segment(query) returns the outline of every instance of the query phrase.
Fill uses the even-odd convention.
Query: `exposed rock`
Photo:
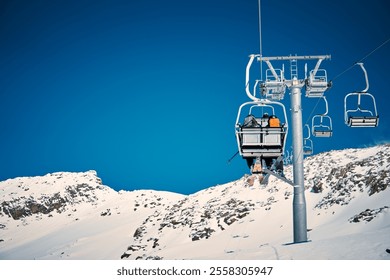
[[[59,193],[57,193],[50,197],[46,196],[42,196],[36,199],[32,197],[24,197],[16,198],[10,201],[2,201],[1,205],[2,212],[15,220],[35,214],[39,213],[44,214],[48,214],[56,210],[59,212],[62,212],[67,202],[66,198],[61,197]]]
[[[389,207],[387,206],[382,207],[377,209],[367,209],[349,219],[348,221],[352,223],[357,223],[362,221],[369,222],[375,218],[378,214],[384,211],[388,211]]]

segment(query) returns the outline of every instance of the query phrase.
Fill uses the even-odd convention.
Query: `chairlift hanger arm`
[[[245,86],[247,96],[252,100],[254,101],[258,101],[259,99],[255,97],[255,92],[253,93],[251,93],[249,88],[250,74],[250,69],[254,59],[255,59],[255,55],[250,55],[250,58],[247,65],[246,70],[246,88]]]
[[[328,114],[328,104],[327,100],[325,96],[322,96],[322,97],[325,102],[325,106],[326,110],[325,108],[325,113],[321,115],[323,115],[324,116]]]
[[[310,130],[310,128],[308,124],[305,124],[305,126],[307,129],[308,133],[308,137],[304,138],[305,139],[310,139],[311,135]]]
[[[317,62],[315,67],[312,72],[312,76],[315,77],[319,68],[321,63],[323,60],[322,58],[319,58]]]
[[[281,81],[278,75],[275,70],[270,61],[267,60],[265,61],[268,67],[272,73],[273,77],[274,75],[275,80],[280,82]]]
[[[355,64],[358,65],[359,65],[363,71],[365,76],[366,86],[366,88],[362,91],[360,92],[365,93],[368,91],[369,87],[368,75],[366,69],[364,67],[363,63],[359,62]]]
[[[260,81],[258,80],[257,79],[253,87],[253,96],[256,97],[256,89]]]

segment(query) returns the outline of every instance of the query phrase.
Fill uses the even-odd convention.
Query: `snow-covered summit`
[[[29,177],[20,177],[0,182],[1,212],[11,217],[16,220],[38,213],[44,214],[48,214],[54,211],[60,212],[65,211],[67,207],[85,202],[93,203],[97,201],[102,194],[113,192],[110,188],[102,185],[101,179],[97,177],[96,171],[89,171],[87,172],[59,172],[48,174],[43,176]]]
[[[23,177],[0,182],[0,259],[227,259],[390,259],[390,144],[361,149],[350,149],[326,152],[305,159],[305,179],[309,243],[286,245],[292,242],[292,187],[276,178],[271,178],[266,186],[260,184],[257,177],[246,175],[236,181],[211,187],[187,196],[179,194],[149,190],[117,192],[102,184],[95,171],[80,173],[54,173],[39,177]],[[291,180],[291,166],[285,166],[285,174]]]

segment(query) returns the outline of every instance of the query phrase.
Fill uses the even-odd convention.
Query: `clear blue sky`
[[[43,175],[50,172],[96,170],[104,183],[116,189],[153,189],[189,193],[214,185],[237,179],[248,172],[245,161],[238,157],[228,166],[227,161],[237,150],[234,133],[234,123],[239,105],[247,100],[245,93],[245,69],[249,54],[259,53],[258,19],[257,0],[208,0],[90,1],[32,1],[2,0],[0,6],[0,180],[21,176]],[[387,0],[357,1],[350,0],[330,1],[280,1],[262,0],[263,36],[263,56],[298,54],[303,55],[332,54],[332,60],[322,63],[331,79],[342,72],[390,37],[389,5]],[[356,67],[336,79],[333,87],[327,94],[334,126],[334,136],[330,139],[315,139],[315,153],[350,147],[361,147],[389,141],[389,92],[390,42],[364,60],[370,81],[370,92],[376,96],[381,120],[377,129],[351,129],[343,124],[343,98],[346,93],[364,88],[362,72]],[[305,122],[316,103],[305,98],[303,113]],[[289,105],[288,94],[284,102]]]

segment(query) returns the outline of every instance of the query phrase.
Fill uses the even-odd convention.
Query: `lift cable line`
[[[261,0],[258,0],[258,10],[259,28],[259,50],[260,58],[261,58],[263,53],[262,50],[262,25],[261,8]],[[260,65],[260,79],[263,80],[263,66],[261,62]]]
[[[334,77],[331,81],[331,82],[335,80],[350,70],[356,65],[359,63],[363,62],[363,61],[375,52],[385,45],[390,41],[390,36],[389,38],[379,45],[374,49],[362,58],[356,62],[354,63],[343,71]]]
[[[239,154],[239,151],[237,151],[227,162],[227,164],[230,164],[233,159]]]

